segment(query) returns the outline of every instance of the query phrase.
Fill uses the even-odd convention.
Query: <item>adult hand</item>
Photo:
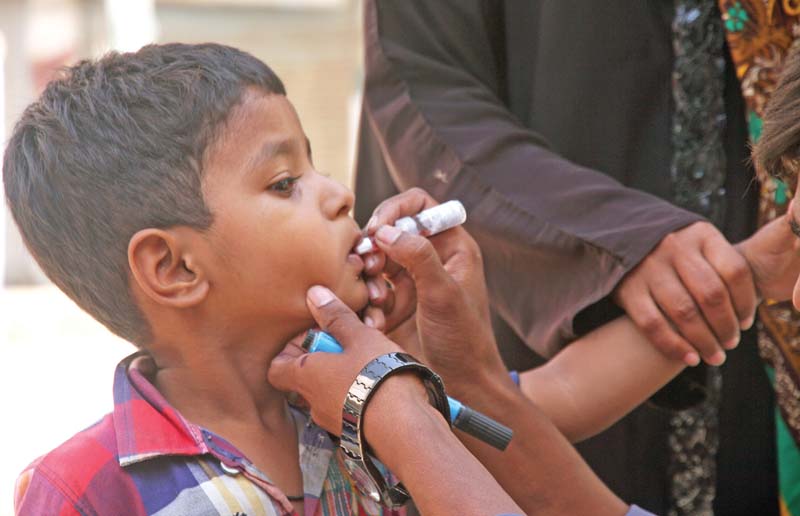
[[[272,360],[268,373],[268,381],[280,390],[299,393],[310,405],[312,419],[324,429],[336,435],[341,433],[343,403],[347,392],[360,370],[371,360],[386,353],[402,350],[376,329],[365,326],[352,311],[327,288],[319,286],[309,288],[306,299],[309,310],[320,327],[337,339],[343,348],[342,354],[322,353],[307,354],[294,342],[288,344],[284,350]],[[397,375],[389,379],[379,390],[391,390],[399,397],[417,396],[421,400],[427,400],[424,386],[414,375]]]
[[[800,239],[793,232],[790,224],[795,210],[800,216],[800,207],[795,198],[790,205],[786,214],[772,221],[763,227],[748,239],[735,246],[742,253],[751,267],[757,289],[763,298],[778,301],[783,301],[791,299],[793,290],[800,274]],[[796,215],[796,220],[800,220]]]
[[[362,314],[363,320],[366,325],[384,331],[391,329],[387,324],[386,316],[393,310],[395,298],[394,292],[387,283],[384,276],[386,261],[386,256],[381,250],[375,250],[363,256],[365,266],[363,272],[369,295],[369,302]],[[397,324],[396,320],[390,323]]]
[[[518,514],[522,511],[486,469],[458,440],[451,430],[449,423],[429,402],[425,388],[417,375],[400,372],[386,379],[374,393],[363,415],[364,436],[379,460],[400,478],[413,497],[421,512],[425,514]],[[324,429],[337,435],[341,433],[343,400],[349,387],[362,367],[372,359],[388,352],[399,351],[398,347],[378,331],[361,323],[356,315],[329,290],[316,285],[307,292],[307,304],[317,323],[339,341],[343,348],[342,354],[321,353],[303,354],[301,349],[291,344],[272,361],[268,374],[269,382],[281,390],[298,392],[310,403],[312,419]],[[440,481],[457,478],[463,476],[459,481]]]
[[[697,365],[701,356],[710,365],[721,365],[726,358],[723,349],[732,349],[738,344],[741,329],[752,327],[757,302],[753,278],[746,261],[725,239],[714,226],[706,222],[699,222],[667,235],[641,263],[626,276],[614,292],[614,299],[628,314],[639,328],[659,350],[673,359],[682,360],[689,365]]]
[[[415,314],[414,322],[419,343],[416,353],[444,378],[448,390],[458,397],[471,388],[481,385],[483,381],[510,381],[496,346],[490,320],[488,297],[483,272],[482,258],[477,244],[462,227],[456,227],[429,238],[404,233],[390,225],[400,217],[413,215],[438,203],[421,189],[414,188],[385,201],[378,206],[367,228],[381,250],[387,257],[385,270],[395,293],[394,307],[388,319],[407,320],[409,314]]]

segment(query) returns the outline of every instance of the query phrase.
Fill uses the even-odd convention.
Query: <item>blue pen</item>
[[[508,445],[513,435],[513,431],[500,423],[448,396],[451,425],[500,450],[504,450]],[[302,344],[303,348],[310,353],[317,352],[341,353],[343,349],[338,341],[332,335],[320,330],[309,330]]]

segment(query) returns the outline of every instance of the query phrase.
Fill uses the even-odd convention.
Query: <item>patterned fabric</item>
[[[717,4],[706,0],[676,0],[672,29],[674,57],[672,76],[673,113],[672,122],[672,160],[670,169],[674,204],[702,215],[720,228],[725,216],[726,156],[723,141],[726,119],[724,100],[725,79],[724,32]],[[670,452],[669,472],[671,480],[669,516],[713,514],[713,502],[716,491],[716,458],[719,442],[719,420],[718,413],[722,383],[721,373],[715,368],[708,368],[707,397],[697,406],[677,412],[671,417],[668,441]]]
[[[747,108],[747,118],[751,142],[760,139],[765,106],[776,84],[784,58],[795,39],[800,36],[800,0],[719,0],[729,46],[741,85]],[[800,391],[800,315],[794,310],[789,302],[777,303],[768,300],[759,308],[759,352],[768,365],[768,371],[773,379],[778,407],[776,414],[776,425],[779,481],[783,514],[800,515]],[[760,183],[759,224],[763,224],[785,213],[795,186],[770,177],[763,171],[758,171]]]
[[[186,420],[174,410],[142,373],[147,356],[138,352],[123,360],[117,367],[114,384],[114,410],[93,426],[79,433],[51,452],[33,462],[18,478],[15,493],[15,507],[17,515],[187,515],[208,515],[271,516],[296,514],[285,494],[232,445],[219,436]],[[403,515],[405,510],[395,511],[384,509],[358,494],[334,458],[334,445],[327,433],[312,423],[305,414],[292,409],[298,432],[300,464],[303,476],[305,516],[350,515],[354,516]]]

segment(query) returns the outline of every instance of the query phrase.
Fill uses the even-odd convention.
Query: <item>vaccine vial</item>
[[[466,221],[466,211],[462,203],[456,200],[452,200],[425,210],[414,216],[399,218],[393,226],[413,235],[431,236],[462,224]],[[364,237],[355,248],[356,254],[365,254],[378,248],[370,237]]]

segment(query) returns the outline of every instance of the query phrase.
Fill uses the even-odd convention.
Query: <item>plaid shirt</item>
[[[15,507],[18,515],[218,515],[237,515],[242,516],[296,514],[285,494],[232,445],[217,435],[184,419],[163,397],[136,367],[147,357],[138,352],[125,359],[117,366],[114,383],[114,411],[31,464],[18,478],[15,493]],[[394,511],[383,509],[358,493],[344,474],[334,456],[334,445],[327,433],[315,425],[302,413],[294,411],[298,428],[300,459],[304,488],[304,516],[351,515],[404,515],[404,510]]]

